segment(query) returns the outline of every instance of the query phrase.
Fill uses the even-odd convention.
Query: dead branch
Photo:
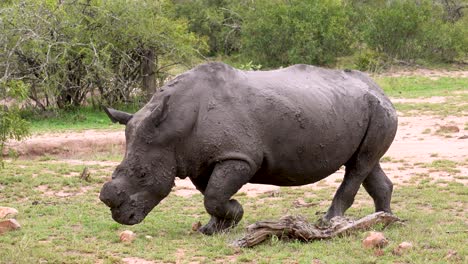
[[[278,221],[261,221],[247,227],[247,234],[242,238],[233,242],[232,246],[241,247],[252,247],[263,242],[270,237],[275,236],[280,239],[287,240],[294,239],[306,242],[310,242],[316,240],[327,239],[345,234],[358,230],[366,230],[377,224],[382,224],[386,226],[396,222],[402,222],[399,218],[393,215],[383,212],[378,212],[355,221],[344,217],[334,217],[327,226],[324,227],[309,223],[303,216],[284,216]]]

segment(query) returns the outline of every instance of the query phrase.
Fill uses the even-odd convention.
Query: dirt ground
[[[440,180],[456,180],[466,185],[468,184],[468,168],[466,164],[468,156],[468,130],[464,129],[468,121],[468,116],[451,116],[444,118],[424,115],[416,116],[399,116],[399,128],[394,142],[382,162],[382,167],[395,184],[404,184],[412,181],[412,177],[426,175],[433,181]],[[60,158],[50,162],[65,162],[76,165],[97,165],[109,167],[109,175],[118,162],[108,161],[96,161],[93,157],[98,153],[111,152],[118,156],[123,155],[125,140],[123,131],[104,131],[88,130],[81,132],[73,132],[57,134],[46,134],[36,135],[20,143],[10,143],[9,147],[15,149],[22,159],[48,155]],[[248,184],[239,191],[251,196],[256,196],[263,193],[279,191],[279,187],[267,185]],[[344,171],[342,169],[318,183],[297,188],[313,189],[328,186],[338,186],[343,176]],[[189,180],[176,179],[175,195],[187,197],[198,192]],[[457,162],[456,169],[457,173],[431,168],[428,164],[435,160],[448,160]],[[426,102],[439,102],[442,98],[426,98]]]

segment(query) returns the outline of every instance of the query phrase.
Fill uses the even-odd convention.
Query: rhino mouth
[[[139,223],[143,221],[148,213],[149,213],[149,210],[145,210],[144,208],[139,207],[135,207],[125,206],[124,204],[116,208],[111,208],[112,218],[117,222],[121,224],[128,225],[134,225]]]

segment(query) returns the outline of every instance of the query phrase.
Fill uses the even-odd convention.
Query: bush
[[[415,1],[409,0],[397,0],[393,1],[387,1],[384,5],[364,7],[361,12],[367,14],[368,19],[363,21],[361,25],[365,43],[372,49],[379,53],[383,53],[392,58],[400,60],[414,60],[418,58],[422,58],[430,60],[447,61],[452,61],[466,54],[468,43],[466,27],[460,22],[451,23],[443,19],[444,13],[443,8],[428,0]]]
[[[0,97],[2,104],[0,107],[0,167],[3,167],[3,159],[5,143],[10,139],[21,140],[29,135],[29,123],[21,118],[18,106],[26,97],[28,87],[21,81],[13,81],[7,82],[0,79]],[[9,106],[6,105],[8,100]]]
[[[197,48],[203,49],[205,44],[192,33],[188,33],[186,21],[174,19],[172,2],[168,0],[153,1],[149,0],[131,1],[121,0],[109,1],[101,0],[47,1],[33,0],[31,1],[14,1],[11,5],[0,8],[0,47],[4,48],[0,54],[0,71],[5,81],[22,79],[30,88],[28,96],[43,110],[54,105],[60,108],[81,106],[89,95],[100,103],[113,104],[120,101],[128,102],[138,92],[142,90],[146,95],[150,95],[164,82],[172,65],[184,63],[189,64],[197,55]]]
[[[379,72],[388,66],[389,61],[385,54],[379,53],[374,51],[370,49],[361,49],[355,56],[355,67],[360,70],[363,71],[375,72]]]
[[[353,40],[351,31],[348,27],[349,17],[348,11],[342,1],[334,0],[321,1],[317,0],[303,1],[296,0],[286,1],[280,0],[276,1],[257,1],[255,6],[246,14],[242,30],[242,52],[244,56],[260,64],[273,67],[299,63],[324,65],[333,63],[337,57],[348,54]]]
[[[240,1],[212,0],[195,0],[191,1],[182,1],[175,6],[177,18],[187,19],[190,31],[196,33],[202,37],[206,38],[209,48],[205,54],[209,56],[215,56],[218,54],[230,55],[234,52],[239,51],[240,45],[240,33],[242,22],[242,18],[239,10],[243,10],[247,7]]]

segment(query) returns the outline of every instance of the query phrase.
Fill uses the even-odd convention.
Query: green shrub
[[[375,72],[379,72],[384,69],[388,66],[389,60],[386,55],[369,49],[363,49],[358,53],[356,54],[355,63],[355,67],[360,70],[365,71]]]
[[[395,59],[411,61],[420,58],[429,60],[446,61],[452,61],[460,57],[466,56],[468,44],[466,25],[463,25],[463,21],[452,23],[443,19],[444,15],[443,8],[428,0],[415,1],[411,0],[395,0],[376,6],[368,6],[362,7],[361,13],[367,13],[367,19],[361,22],[360,26],[363,36],[363,40],[371,49]]]
[[[240,46],[240,33],[242,21],[242,16],[238,13],[238,9],[242,10],[246,7],[239,1],[213,0],[194,0],[190,1],[182,1],[175,5],[176,15],[178,18],[187,19],[189,30],[205,38],[209,47],[205,55],[212,56],[219,54],[224,54],[228,55],[239,50]]]
[[[324,65],[333,63],[337,57],[349,53],[352,41],[352,34],[348,27],[349,15],[343,2],[338,0],[328,0],[324,1],[314,0],[306,1],[294,0],[288,1],[278,0],[276,1],[257,1],[254,7],[250,9],[245,16],[242,28],[242,46],[241,53],[246,57],[268,67],[276,67],[291,64],[300,63]]]
[[[22,81],[10,81],[8,82],[0,79],[0,98],[2,103],[0,106],[0,167],[3,167],[3,163],[4,147],[6,142],[11,139],[16,140],[21,140],[29,135],[29,123],[22,118],[21,118],[18,106],[26,97],[28,88]],[[7,101],[9,102],[9,106],[5,106]]]

